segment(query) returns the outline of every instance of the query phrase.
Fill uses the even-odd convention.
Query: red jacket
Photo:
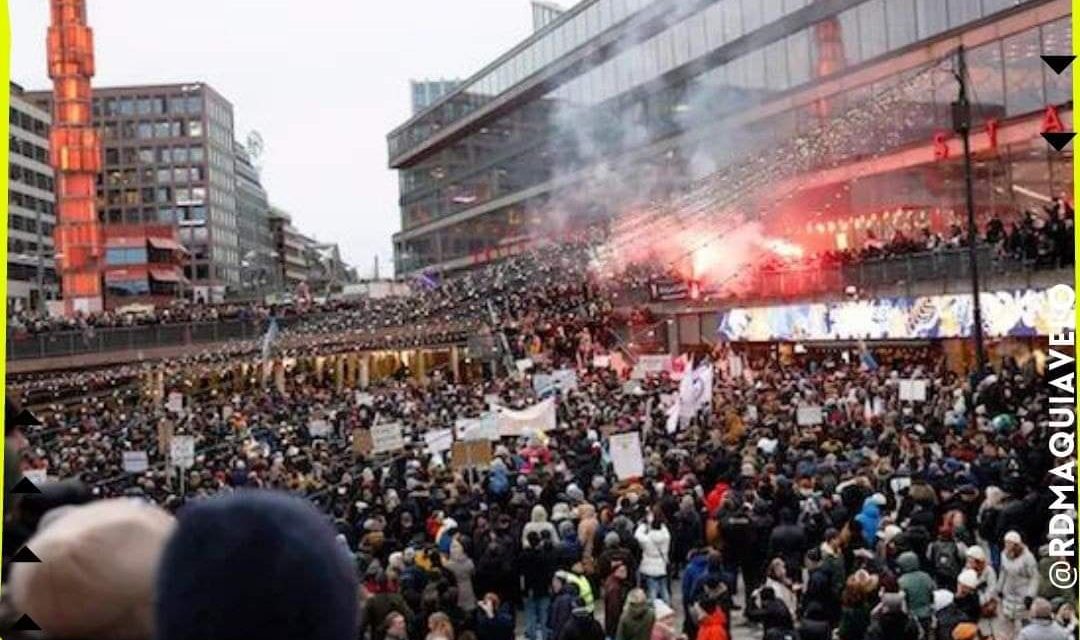
[[[719,481],[707,495],[705,502],[708,515],[713,516],[723,503],[726,494],[731,487],[727,482]]]
[[[718,607],[714,612],[703,619],[700,624],[697,636],[697,640],[729,640],[727,628],[727,619],[726,615],[722,609]]]

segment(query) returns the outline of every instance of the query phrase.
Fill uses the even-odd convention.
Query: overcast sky
[[[323,241],[338,241],[346,259],[359,267],[360,276],[369,276],[375,254],[385,268],[392,262],[391,234],[400,228],[396,175],[387,168],[385,134],[410,116],[409,78],[467,77],[528,35],[532,27],[529,0],[89,0],[89,22],[95,33],[97,69],[94,86],[206,81],[234,104],[236,136],[243,142],[249,130],[259,130],[265,142],[262,181],[273,203],[291,212],[296,226]],[[45,34],[49,19],[48,0],[11,0],[12,79],[29,89],[50,88],[45,66]]]

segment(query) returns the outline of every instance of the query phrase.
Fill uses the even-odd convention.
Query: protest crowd
[[[1048,452],[1048,389],[1035,368],[1006,361],[982,380],[956,374],[938,357],[878,359],[866,348],[859,357],[784,364],[751,358],[727,345],[655,368],[630,356],[612,329],[620,322],[609,286],[589,276],[585,242],[526,254],[441,282],[407,300],[356,305],[285,331],[274,353],[298,359],[282,381],[238,385],[235,362],[260,363],[260,345],[244,344],[168,363],[166,387],[186,392],[179,407],[151,402],[133,387],[111,401],[40,412],[35,421],[8,418],[6,484],[44,475],[39,492],[5,500],[3,626],[27,613],[51,638],[126,639],[600,640],[869,640],[1063,640],[1076,636],[1075,592],[1058,589],[1047,579],[1050,471],[1062,463]],[[443,369],[418,381],[405,370],[361,388],[304,364],[334,334],[363,342],[363,331],[413,323],[425,328],[460,326],[505,337],[513,365],[471,381],[456,381]],[[142,365],[31,380],[17,391],[93,386],[106,392],[121,379],[137,380]],[[178,466],[168,440],[193,437],[190,459]],[[41,563],[10,562],[23,548],[33,551]],[[136,472],[124,452],[146,452]]]

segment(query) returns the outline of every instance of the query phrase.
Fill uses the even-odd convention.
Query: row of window
[[[175,225],[180,221],[194,222],[199,221],[205,221],[207,216],[207,209],[205,205],[180,207],[166,206],[158,208],[112,208],[99,210],[99,218],[101,222],[112,224],[160,224]]]
[[[9,280],[25,282],[37,282],[39,277],[39,270],[37,266],[13,262],[8,262],[7,276]],[[57,273],[54,267],[43,267],[41,270],[41,278],[45,284],[54,284],[58,283]]]
[[[22,193],[14,189],[9,189],[9,204],[18,207],[32,211],[52,216],[55,216],[55,204],[53,202]]]
[[[115,116],[126,117],[160,115],[201,115],[203,110],[201,95],[169,96],[119,98],[94,98],[93,103],[93,113],[95,117],[108,116]]]
[[[24,184],[24,185],[37,188],[44,191],[53,192],[54,188],[54,180],[52,176],[24,167],[14,163],[9,163],[9,178],[11,182]]]
[[[10,152],[44,164],[48,164],[48,150],[43,146],[21,138],[11,135],[9,138],[9,148]]]
[[[39,229],[39,224],[37,219],[11,212],[9,214],[9,227],[13,230],[22,231],[30,233],[37,233]],[[50,239],[54,229],[54,223],[42,221],[40,224],[40,231],[43,236]]]
[[[204,146],[178,146],[144,147],[140,148],[124,146],[125,147],[105,147],[105,165],[110,168],[119,165],[130,165],[141,164],[146,165],[169,164],[202,163],[205,158]]]
[[[207,189],[203,187],[180,188],[164,187],[151,188],[146,187],[139,189],[108,189],[105,193],[105,203],[109,206],[116,206],[152,204],[166,204],[174,201],[178,205],[202,204],[206,202],[207,194]]]
[[[24,240],[13,236],[9,236],[8,241],[8,246],[9,254],[20,254],[32,256],[37,256],[40,250],[41,255],[47,258],[51,257],[54,250],[52,246],[42,243],[40,244],[35,241]]]
[[[560,161],[579,165],[613,148],[627,148],[626,131],[642,132],[639,144],[766,100],[772,94],[810,82],[815,70],[833,72],[911,43],[913,37],[923,38],[1009,6],[995,0],[949,0],[869,0],[828,21],[839,28],[836,44],[846,52],[836,61],[813,34],[816,24],[705,72],[681,87],[612,104],[612,94],[650,79],[645,70],[660,74],[718,45],[709,34],[722,33],[725,19],[721,11],[726,5],[715,5],[687,22],[701,20],[702,42],[694,49],[694,38],[652,39],[658,50],[647,47],[629,51],[550,93],[540,101],[496,121],[417,166],[401,171],[403,204],[411,203],[436,184],[455,183],[442,191],[442,206],[434,199],[403,210],[405,226],[483,202],[485,196],[496,197],[516,183],[534,184],[550,175],[527,160],[507,160],[491,170],[499,176],[497,183],[478,175],[488,186],[475,186],[461,174],[494,158],[516,152],[528,155],[537,140],[562,134],[569,140],[551,144],[551,154],[562,154]],[[1005,115],[1025,114],[1043,105],[1067,102],[1071,85],[1071,70],[1058,76],[1039,62],[1039,53],[1068,52],[1071,33],[1067,21],[1060,21],[1040,30],[1033,30],[985,48],[996,52],[1004,73],[982,73],[982,54],[969,56],[976,105],[989,112]],[[642,51],[652,51],[663,66],[642,64]],[[579,152],[581,139],[588,139],[583,158]],[[1011,96],[1006,105],[1003,88],[1007,83]],[[632,71],[630,79],[619,80],[621,72]],[[673,50],[668,46],[677,41],[683,43]],[[821,63],[832,59],[832,69]]]
[[[101,126],[103,141],[130,140],[166,139],[186,137],[199,138],[203,136],[203,120],[166,120],[157,122],[139,121],[106,121]]]
[[[104,177],[103,184],[108,188],[136,187],[141,183],[145,185],[162,184],[180,184],[201,183],[204,177],[204,169],[200,166],[185,166],[181,167],[173,167],[145,168],[141,170],[131,169],[117,169],[108,171]]]
[[[49,133],[49,125],[48,123],[14,107],[9,107],[9,123],[12,128],[18,128],[36,135],[43,138],[47,138]]]

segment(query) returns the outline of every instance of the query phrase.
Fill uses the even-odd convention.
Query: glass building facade
[[[951,129],[951,104],[958,90],[948,60],[959,45],[965,46],[977,129],[992,121],[1000,143],[979,156],[976,195],[981,214],[1024,207],[1017,190],[1049,196],[1072,192],[1071,151],[1052,152],[1034,129],[1050,106],[1067,122],[1071,116],[1071,70],[1057,76],[1040,61],[1039,54],[1068,54],[1071,48],[1069,3],[1057,0],[585,0],[387,136],[390,164],[399,171],[402,230],[394,238],[398,274],[429,267],[462,268],[483,259],[501,246],[553,226],[605,217],[625,207],[680,191],[690,181],[799,135],[919,74],[926,77],[905,99],[897,122],[884,123],[889,149],[881,149],[881,137],[868,135],[865,148],[847,148],[845,157],[824,158],[821,174],[807,177],[807,190],[839,194],[806,216],[856,218],[899,207],[955,211],[963,201],[961,168],[955,157],[934,161],[933,137]],[[600,174],[607,183],[621,180],[624,186],[615,192],[591,188]],[[858,165],[871,155],[880,160],[872,172]]]

